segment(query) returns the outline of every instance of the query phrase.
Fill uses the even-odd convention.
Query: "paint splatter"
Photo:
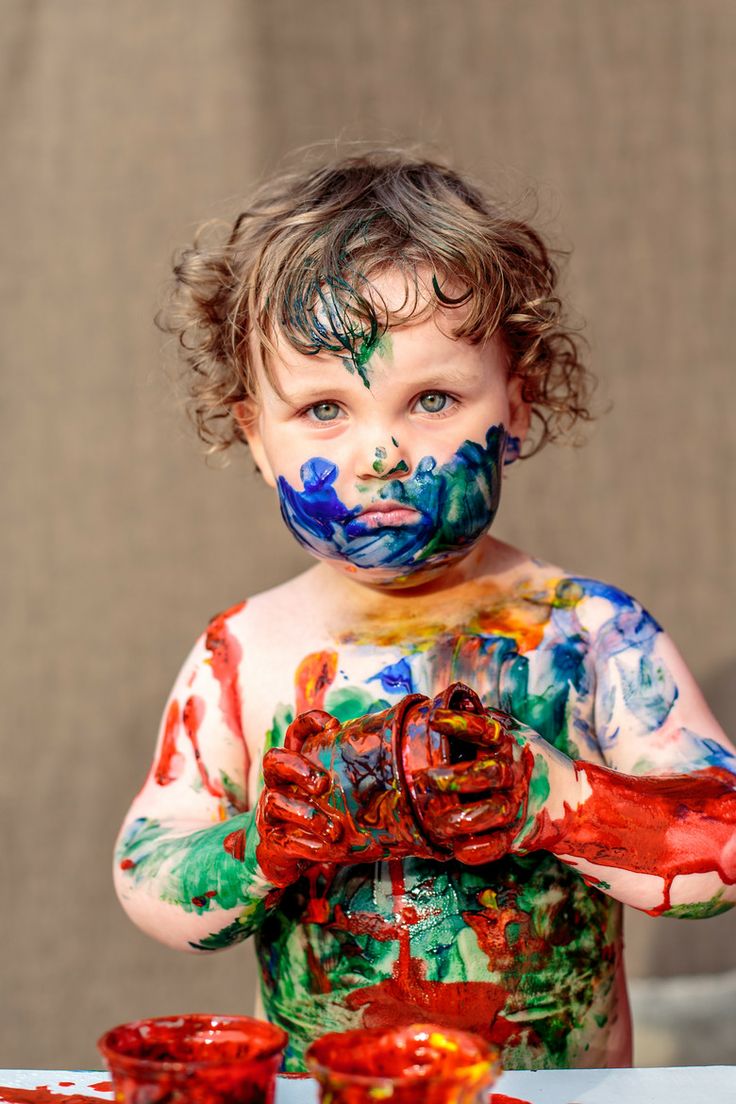
[[[449,461],[439,466],[431,456],[420,460],[413,475],[384,483],[377,497],[417,512],[418,521],[398,526],[369,527],[361,521],[359,506],[349,509],[340,499],[334,488],[339,469],[331,461],[318,457],[310,459],[301,468],[303,489],[299,492],[280,476],[278,483],[282,516],[297,540],[318,557],[346,561],[358,568],[395,568],[399,573],[410,574],[428,565],[434,566],[464,555],[489,527],[497,510],[500,493],[500,466],[506,433],[501,425],[488,429],[484,446],[467,440]]]
[[[220,698],[219,702],[223,717],[229,729],[242,746],[244,761],[243,776],[247,779],[250,769],[250,758],[243,731],[241,716],[241,699],[239,679],[239,668],[242,657],[241,645],[229,625],[229,620],[245,608],[246,603],[242,602],[215,616],[211,621],[205,635],[205,645],[210,654],[210,666],[220,688]],[[238,809],[240,803],[236,794],[233,802]]]
[[[49,1086],[40,1086],[30,1089],[0,1085],[0,1100],[12,1104],[100,1104],[101,1097],[79,1093],[62,1093],[51,1090]],[[73,1082],[60,1082],[59,1085],[71,1085]],[[113,1087],[110,1082],[104,1082],[105,1086]],[[99,1090],[107,1092],[108,1088]]]

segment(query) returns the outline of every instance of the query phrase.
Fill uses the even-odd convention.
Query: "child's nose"
[[[359,478],[378,478],[383,479],[399,477],[409,473],[410,467],[398,440],[392,436],[382,444],[377,444],[367,448],[360,464]]]

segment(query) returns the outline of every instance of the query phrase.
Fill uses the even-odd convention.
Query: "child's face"
[[[523,439],[528,423],[528,410],[519,398],[519,379],[508,380],[503,345],[495,338],[483,348],[450,337],[458,313],[440,308],[428,319],[391,329],[367,362],[369,386],[336,355],[305,356],[281,342],[273,373],[283,398],[261,374],[259,403],[240,411],[243,427],[257,463],[267,482],[278,490],[283,517],[293,534],[311,553],[364,582],[379,586],[416,585],[466,556],[489,527],[497,509],[505,445],[508,433]]]

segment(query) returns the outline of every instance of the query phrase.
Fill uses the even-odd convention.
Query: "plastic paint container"
[[[385,1100],[397,1104],[485,1104],[488,1091],[501,1072],[498,1049],[477,1035],[432,1024],[416,1024],[392,1030],[359,1030],[326,1034],[311,1044],[306,1053],[306,1065],[319,1084],[322,1104],[371,1104]]]
[[[207,1104],[273,1104],[276,1075],[287,1040],[286,1033],[274,1025],[248,1017],[193,1014],[153,1018],[120,1025],[105,1033],[97,1044],[112,1076],[117,1104]]]

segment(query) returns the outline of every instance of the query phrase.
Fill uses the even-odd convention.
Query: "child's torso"
[[[628,1015],[621,963],[620,907],[549,854],[543,852],[477,867],[415,859],[324,870],[290,888],[257,940],[266,1013],[291,1033],[292,1068],[301,1068],[298,1056],[316,1032],[432,1019],[484,1032],[501,1045],[509,1068],[621,1064],[628,1060]],[[400,616],[335,616],[287,588],[256,598],[242,620],[243,663],[240,682],[246,731],[253,751],[282,744],[287,725],[298,711],[320,707],[344,720],[385,708],[409,693],[437,694],[455,680],[472,685],[486,704],[508,711],[571,757],[603,762],[593,731],[594,667],[588,638],[575,613],[582,595],[579,583],[551,570],[533,565],[508,587],[481,586],[464,593],[461,611],[402,602]],[[256,797],[257,773],[251,776],[251,801]]]

